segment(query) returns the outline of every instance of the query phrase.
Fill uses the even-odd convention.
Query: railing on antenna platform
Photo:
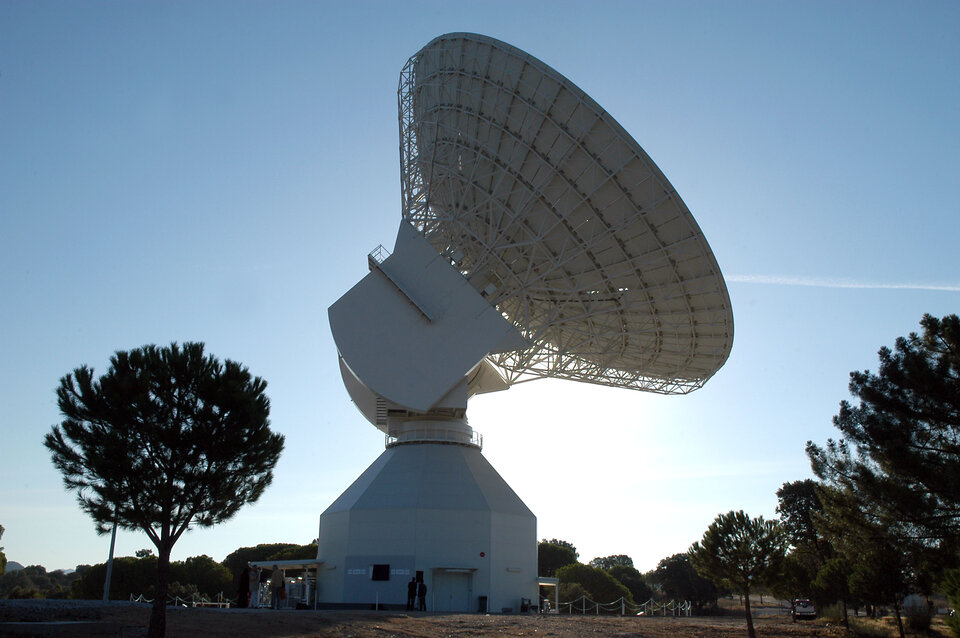
[[[390,252],[381,244],[368,254],[368,263],[371,270],[377,268],[384,260],[390,256]]]
[[[411,443],[440,443],[465,445],[475,447],[482,450],[483,438],[481,434],[475,431],[468,433],[461,431],[438,428],[420,428],[416,429],[408,429],[398,436],[385,434],[385,447],[389,448],[399,445]]]

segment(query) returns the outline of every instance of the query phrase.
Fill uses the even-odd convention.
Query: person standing
[[[418,611],[426,611],[425,599],[426,595],[427,589],[425,582],[421,581],[418,585],[417,589],[418,605]]]
[[[270,581],[271,595],[271,604],[273,609],[279,609],[281,598],[285,589],[285,581],[283,571],[275,564],[272,572]]]
[[[249,584],[250,598],[249,607],[260,607],[260,568],[249,569]]]
[[[246,608],[249,606],[250,594],[250,571],[249,567],[245,567],[240,573],[238,580],[238,588],[237,593],[238,595],[237,606],[241,608]]]
[[[417,583],[415,578],[411,578],[410,582],[407,585],[407,601],[406,610],[410,611],[414,610],[414,606],[418,588]]]

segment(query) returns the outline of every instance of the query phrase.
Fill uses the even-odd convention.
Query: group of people
[[[259,573],[246,567],[239,577],[238,607],[246,607],[250,604],[252,592],[257,590],[259,583]],[[426,611],[426,600],[427,587],[424,581],[417,582],[416,578],[412,578],[407,585],[407,601],[406,610],[411,611],[415,610],[415,605],[417,611]],[[278,565],[274,565],[269,581],[271,594],[271,605],[273,609],[279,609],[281,600],[285,597],[285,575]]]
[[[259,570],[252,570],[247,566],[241,573],[238,580],[238,607],[244,608],[249,607],[254,600],[253,596],[259,589]],[[269,586],[271,594],[271,605],[273,609],[279,609],[280,603],[286,596],[285,577],[283,572],[278,565],[274,565],[269,581]]]
[[[407,585],[407,602],[406,609],[410,611],[414,610],[415,598],[418,611],[426,611],[426,606],[425,601],[427,589],[426,584],[422,581],[418,583],[414,577],[410,581]]]

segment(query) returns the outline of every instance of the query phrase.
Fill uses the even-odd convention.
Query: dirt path
[[[169,608],[167,638],[307,638],[328,636],[361,638],[418,637],[536,636],[562,638],[576,638],[584,636],[662,638],[742,638],[746,636],[746,625],[743,619],[728,617],[694,617],[690,618],[529,615],[439,615],[390,612],[292,611]],[[84,601],[0,601],[0,621],[41,621],[70,620],[96,622],[90,628],[98,638],[109,635],[131,638],[144,636],[150,613],[149,606],[132,603],[114,603],[102,604]],[[838,638],[845,635],[840,628],[821,621],[791,623],[786,617],[756,619],[757,634],[763,638]],[[69,636],[87,636],[77,624],[70,632]]]

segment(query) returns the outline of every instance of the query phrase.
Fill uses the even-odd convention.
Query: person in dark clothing
[[[407,585],[407,601],[406,610],[410,611],[414,610],[414,606],[417,593],[417,584],[415,578],[411,578],[411,581]]]
[[[238,607],[243,608],[248,608],[250,597],[250,571],[249,567],[245,567],[240,573],[238,583]]]
[[[418,606],[418,611],[426,611],[425,599],[427,590],[427,586],[424,582],[420,582],[417,588]]]

